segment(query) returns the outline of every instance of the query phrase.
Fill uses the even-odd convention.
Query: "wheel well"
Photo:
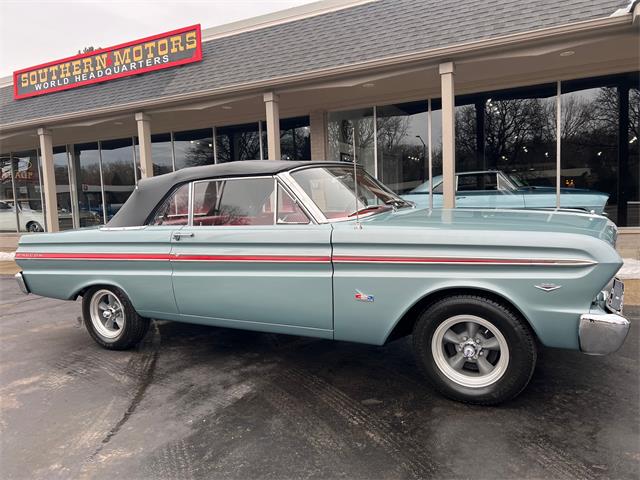
[[[526,320],[526,318],[518,308],[509,300],[503,296],[490,291],[476,288],[449,288],[430,293],[419,300],[406,312],[390,333],[385,343],[387,343],[411,334],[413,330],[414,325],[418,319],[420,314],[433,304],[444,298],[456,295],[475,295],[483,297],[501,304],[507,307],[522,318]]]

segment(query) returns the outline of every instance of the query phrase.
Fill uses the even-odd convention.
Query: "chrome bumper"
[[[591,313],[580,315],[579,332],[580,350],[584,353],[592,355],[605,355],[617,351],[623,344],[629,330],[630,322],[622,316],[616,313],[607,313],[603,311],[600,313]]]
[[[15,278],[19,286],[21,291],[25,294],[29,294],[30,292],[25,282],[22,272],[20,272],[15,274]]]

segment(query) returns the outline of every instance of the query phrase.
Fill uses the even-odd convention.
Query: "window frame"
[[[154,209],[145,223],[144,227],[161,227],[164,225],[154,225],[151,223],[159,210],[169,198],[185,185],[188,185],[188,219],[186,225],[175,225],[176,228],[182,228],[187,227],[199,228],[203,226],[194,225],[194,202],[195,184],[200,183],[218,181],[264,179],[272,180],[275,194],[275,204],[273,212],[273,224],[263,226],[292,225],[309,225],[318,223],[305,204],[286,183],[276,175],[259,175],[257,176],[240,176],[200,179],[182,183],[174,186],[168,195],[163,198]],[[279,188],[280,186],[291,198],[302,211],[307,218],[309,222],[282,222],[278,221],[278,212]],[[220,225],[216,227],[247,227],[247,225]]]

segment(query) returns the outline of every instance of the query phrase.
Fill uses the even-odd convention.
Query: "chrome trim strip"
[[[574,259],[529,259],[519,258],[505,259],[485,257],[466,258],[464,257],[419,257],[367,255],[368,256],[353,255],[336,255],[332,258],[334,263],[383,263],[406,264],[443,264],[466,265],[498,265],[521,266],[592,266],[598,263],[594,261]]]
[[[289,171],[284,172],[280,172],[277,176],[290,191],[296,199],[300,201],[301,204],[310,215],[313,221],[318,224],[325,224],[330,222],[328,220],[323,213],[316,205],[306,193],[291,176]],[[303,168],[310,168],[308,167],[300,167]]]

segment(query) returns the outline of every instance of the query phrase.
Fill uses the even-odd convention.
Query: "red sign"
[[[14,99],[21,99],[139,74],[199,61],[202,59],[201,31],[200,25],[194,25],[154,36],[115,46],[16,71],[13,75],[14,91]]]

